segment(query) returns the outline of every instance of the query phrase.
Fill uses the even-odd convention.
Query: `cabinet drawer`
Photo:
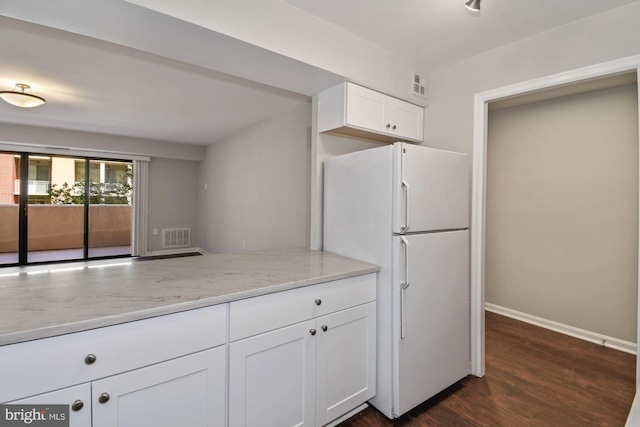
[[[98,379],[221,345],[226,342],[226,304],[193,310],[87,331],[0,347],[0,402],[5,402]],[[95,355],[95,362],[87,364],[84,359],[90,354]]]
[[[234,341],[281,327],[300,322],[347,308],[376,300],[376,273],[365,275],[353,277],[301,288],[237,301],[230,304],[230,341]]]

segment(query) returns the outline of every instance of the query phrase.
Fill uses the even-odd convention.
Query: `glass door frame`
[[[91,184],[90,167],[92,161],[110,161],[130,163],[132,168],[134,164],[133,160],[102,157],[94,157],[28,152],[2,150],[3,153],[19,156],[20,160],[19,174],[20,178],[20,190],[18,208],[18,266],[63,262],[68,262],[118,258],[124,258],[133,256],[133,242],[130,242],[131,248],[129,254],[89,257],[90,241],[90,220],[89,216],[91,201]],[[29,224],[29,188],[30,156],[44,155],[52,157],[66,157],[84,161],[84,190],[83,217],[84,221],[83,228],[83,253],[82,258],[73,258],[61,260],[35,261],[29,262],[28,232]],[[16,266],[16,264],[5,264],[0,267],[11,266]],[[131,205],[133,211],[133,195],[131,195]],[[134,227],[133,215],[130,227]]]

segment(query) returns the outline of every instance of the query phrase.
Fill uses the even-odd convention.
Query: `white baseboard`
[[[545,319],[500,306],[485,302],[485,310],[528,323],[570,336],[576,338],[635,355],[637,354],[637,347],[636,343],[630,342],[593,332]]]
[[[186,248],[181,248],[162,250],[150,251],[144,256],[151,256],[172,255],[177,254],[190,253],[194,252],[203,253],[200,248],[196,247],[188,247]]]

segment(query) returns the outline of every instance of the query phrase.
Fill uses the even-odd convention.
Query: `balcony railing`
[[[51,187],[51,181],[34,181],[30,180],[28,183],[28,194],[33,195],[48,195]],[[20,194],[20,179],[14,180],[14,194],[16,195]]]
[[[82,248],[84,244],[84,205],[61,205],[39,204],[29,206],[29,217],[28,246],[30,251],[36,251],[66,249]],[[89,212],[90,216],[89,239],[90,248],[126,246],[131,245],[131,221],[132,205],[92,205]],[[0,254],[18,252],[19,220],[19,206],[15,204],[0,204]]]

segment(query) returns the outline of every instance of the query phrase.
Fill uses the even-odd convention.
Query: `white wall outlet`
[[[427,80],[426,75],[418,74],[414,71],[412,74],[412,80],[411,93],[422,98],[427,99]]]
[[[152,233],[154,235],[158,235],[158,228],[153,228]]]

